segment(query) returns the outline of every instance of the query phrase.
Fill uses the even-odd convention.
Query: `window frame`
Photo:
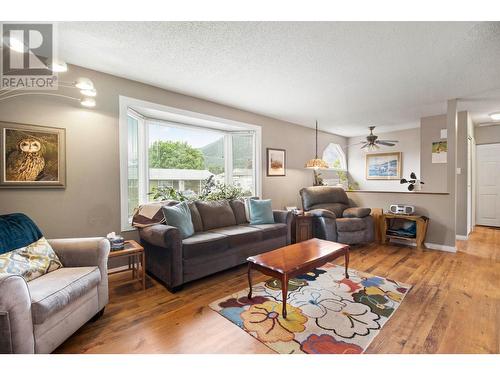
[[[212,131],[224,135],[224,148],[225,182],[229,183],[232,179],[233,166],[232,135],[238,134],[253,135],[253,176],[255,195],[260,196],[262,189],[261,136],[262,132],[260,126],[216,117],[144,101],[123,96],[120,96],[119,136],[120,148],[120,207],[121,231],[136,230],[132,227],[128,212],[128,116],[132,117],[138,121],[138,176],[139,204],[145,204],[149,187],[148,144],[149,140],[148,133],[149,123],[162,124],[169,127],[188,128],[206,131]],[[181,122],[147,117],[139,113],[135,108],[141,108],[159,110],[169,115],[182,117],[185,121]],[[210,127],[205,123],[213,123],[216,127]],[[198,121],[205,125],[197,124]]]
[[[329,142],[327,146],[323,149],[322,156],[321,154],[322,159],[326,161],[324,157],[325,152],[330,146],[334,146],[335,150],[339,156],[341,165],[341,168],[335,168],[329,167],[328,170],[337,171],[347,171],[347,158],[343,148],[340,144],[332,142]],[[330,167],[330,163],[328,163],[329,165]]]

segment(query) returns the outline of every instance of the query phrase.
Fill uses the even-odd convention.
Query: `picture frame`
[[[446,140],[442,141],[443,140],[440,141],[432,142],[432,155],[431,160],[433,164],[438,163],[447,163],[447,151],[448,149]]]
[[[267,176],[270,177],[286,176],[286,149],[267,148],[266,151],[267,157],[266,168]]]
[[[365,178],[368,180],[400,180],[402,167],[401,163],[402,157],[402,152],[390,152],[388,153],[376,153],[366,154],[365,159]]]
[[[0,188],[66,188],[66,136],[64,128],[51,127],[35,125],[4,122],[0,122]]]

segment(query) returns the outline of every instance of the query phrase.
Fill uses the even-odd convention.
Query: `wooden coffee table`
[[[247,258],[248,264],[248,275],[249,289],[248,298],[252,299],[252,289],[251,270],[255,269],[266,275],[279,279],[281,281],[283,305],[282,314],[285,319],[287,315],[286,305],[288,290],[288,283],[291,278],[308,272],[315,268],[319,267],[341,256],[345,256],[345,277],[349,278],[348,272],[349,254],[349,246],[344,244],[314,238],[309,240],[287,246],[265,253]]]

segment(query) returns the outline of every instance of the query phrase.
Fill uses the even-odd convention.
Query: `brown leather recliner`
[[[304,211],[314,216],[313,225],[313,232],[315,237],[336,242],[348,244],[354,244],[370,242],[374,241],[374,224],[370,208],[353,207],[350,202],[346,193],[342,188],[326,186],[315,186],[301,189],[300,192]]]

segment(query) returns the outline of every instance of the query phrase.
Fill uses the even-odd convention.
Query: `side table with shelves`
[[[413,242],[415,243],[417,248],[425,248],[425,243],[424,245],[429,220],[426,216],[418,215],[409,215],[388,213],[386,212],[381,215],[380,225],[381,225],[380,233],[381,237],[381,241],[383,244],[388,242],[391,239],[403,240]],[[401,236],[389,234],[388,235],[387,231],[391,226],[391,220],[395,220],[393,219],[412,221],[416,223],[416,233],[414,237]]]
[[[146,288],[146,272],[145,274],[146,265],[144,248],[140,244],[133,240],[126,240],[124,249],[111,251],[108,258],[113,258],[128,257],[128,268],[123,268],[108,272],[109,275],[125,272],[131,272],[132,279],[124,281],[123,284],[126,284],[134,282],[140,282],[144,291]]]

